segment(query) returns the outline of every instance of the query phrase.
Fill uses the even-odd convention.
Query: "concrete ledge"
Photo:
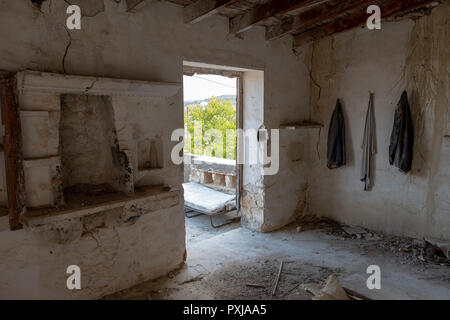
[[[208,172],[224,174],[225,175],[236,175],[236,162],[235,160],[215,158],[211,157],[194,155],[190,154],[184,154],[184,161],[185,165],[191,166],[192,169],[195,169]]]
[[[113,96],[127,96],[150,97],[168,97],[176,95],[183,85],[179,83],[152,82],[120,79],[69,75],[32,71],[24,71],[17,74],[18,87],[20,91],[37,91],[41,93],[76,94],[104,95]]]
[[[130,210],[137,207],[142,209],[138,211],[142,214],[166,208],[169,208],[176,205],[180,202],[181,195],[181,191],[178,190],[165,192],[158,188],[151,188],[144,191],[130,194],[123,194],[112,199],[95,204],[89,205],[85,207],[76,208],[63,210],[53,209],[32,209],[27,212],[23,218],[23,222],[26,226],[31,227],[75,219],[105,211],[112,210],[118,208],[124,208]]]

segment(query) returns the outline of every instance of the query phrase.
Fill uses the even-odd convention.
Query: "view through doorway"
[[[238,212],[238,191],[239,171],[236,162],[236,130],[239,126],[238,117],[239,100],[238,95],[239,75],[221,75],[194,71],[186,72],[183,79],[184,87],[184,123],[185,129],[184,168],[184,176],[185,210],[187,225],[186,229],[188,241],[193,238],[200,239],[206,237],[210,234],[229,229],[239,219]]]

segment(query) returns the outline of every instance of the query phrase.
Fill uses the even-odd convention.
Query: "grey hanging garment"
[[[327,167],[330,169],[334,169],[345,165],[346,163],[345,131],[345,126],[344,117],[341,104],[338,98],[335,109],[332,116],[329,127],[327,149]]]
[[[371,93],[368,107],[366,116],[364,133],[362,145],[363,152],[362,155],[361,176],[360,180],[364,182],[364,190],[369,190],[371,186],[372,181],[371,176],[371,169],[372,155],[376,153],[375,138],[375,126],[373,104],[373,93]]]
[[[411,169],[413,156],[414,134],[413,122],[412,119],[406,91],[404,91],[398,104],[395,113],[394,123],[391,135],[389,150],[389,158],[390,164],[398,167],[401,172],[406,173]]]

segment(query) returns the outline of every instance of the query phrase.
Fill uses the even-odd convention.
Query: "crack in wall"
[[[65,62],[68,54],[69,49],[72,43],[72,39],[69,30],[65,27],[64,27],[66,31],[69,38],[69,42],[66,46],[64,54],[62,58],[62,69],[64,74],[66,74]]]
[[[93,87],[98,80],[99,79],[96,79],[92,81],[91,85],[85,88],[85,94],[87,94]]]

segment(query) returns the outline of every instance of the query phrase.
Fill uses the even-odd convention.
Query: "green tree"
[[[218,99],[213,97],[206,106],[201,106],[200,104],[188,106],[184,115],[186,129],[191,139],[187,140],[188,145],[185,146],[186,151],[201,155],[209,155],[222,158],[236,159],[236,111],[231,102]],[[195,139],[194,133],[197,134],[199,130],[201,133],[201,140],[199,136],[198,138],[201,143],[201,152],[196,152],[194,147]],[[196,123],[201,126],[201,130],[197,129],[195,133],[195,127]],[[218,139],[218,133],[221,133],[222,139]],[[228,140],[232,142],[227,146]]]

